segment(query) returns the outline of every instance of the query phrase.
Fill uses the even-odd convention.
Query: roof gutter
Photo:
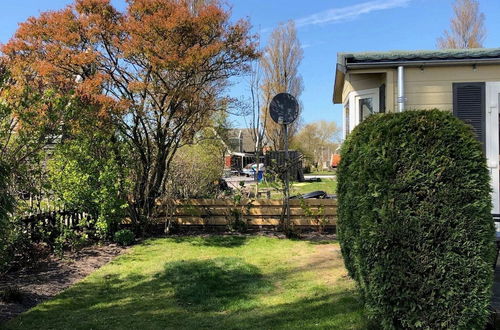
[[[412,60],[376,61],[353,63],[348,63],[348,58],[343,59],[343,64],[337,63],[335,80],[333,98],[333,103],[339,104],[343,103],[342,96],[346,72],[350,69],[358,69],[381,68],[387,67],[390,68],[396,68],[401,66],[408,67],[437,66],[467,65],[482,64],[488,65],[489,64],[500,64],[500,57],[496,57],[492,58],[458,59],[443,59],[421,60]]]
[[[376,67],[383,67],[406,66],[404,67],[413,66],[421,66],[425,65],[430,66],[455,65],[478,64],[500,64],[500,58],[478,58],[476,59],[443,59],[429,60],[407,61],[374,61],[370,62],[348,63],[347,62],[345,66],[349,69],[367,68]]]

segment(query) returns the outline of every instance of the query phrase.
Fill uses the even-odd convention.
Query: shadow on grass
[[[338,243],[338,240],[319,240],[306,239],[307,242],[312,245],[325,245]]]
[[[115,274],[104,275],[90,282],[83,282],[66,291],[48,303],[30,311],[8,324],[7,329],[38,329],[71,328],[76,329],[103,328],[110,329],[139,328],[144,327],[156,329],[188,329],[205,328],[248,329],[311,328],[309,327],[334,328],[342,324],[349,328],[350,322],[357,324],[364,322],[362,308],[357,296],[351,291],[342,291],[328,294],[319,292],[314,296],[300,299],[291,298],[289,303],[273,305],[273,309],[262,305],[261,299],[275,287],[263,276],[258,268],[238,258],[222,258],[179,261],[167,263],[164,271],[154,276],[134,273],[126,277]]]
[[[220,258],[201,260],[178,261],[167,264],[165,269],[165,273],[157,277],[161,280],[168,282],[172,287],[174,291],[174,297],[182,306],[188,306],[199,307],[204,310],[213,310],[215,311],[224,310],[249,299],[250,295],[261,292],[271,288],[271,284],[264,280],[260,271],[256,266],[245,263],[239,258]]]
[[[248,237],[244,236],[222,235],[214,235],[210,236],[194,236],[176,237],[172,239],[177,243],[190,243],[191,245],[198,246],[221,247],[229,248],[238,247],[244,245],[248,241]]]
[[[298,296],[283,287],[283,283],[292,275],[313,270],[332,269],[330,259],[318,259],[290,269],[281,269],[263,276],[259,268],[237,257],[219,257],[212,259],[192,259],[165,263],[162,271],[154,275],[138,270],[125,276],[117,272],[100,275],[76,285],[49,302],[25,314],[7,325],[7,329],[102,329],[144,328],[157,329],[280,329],[285,328],[360,329],[366,326],[363,309],[356,293],[351,290],[328,290],[318,287]],[[218,236],[169,238],[174,242],[204,246],[235,247],[245,244],[247,236]],[[343,287],[342,282],[337,282],[339,288]],[[267,294],[273,295],[271,299],[266,298]],[[283,294],[285,298],[276,296]]]
[[[155,321],[165,323],[172,318],[177,327],[181,327],[185,320],[198,313],[215,313],[242,308],[253,308],[259,305],[253,297],[273,289],[271,283],[265,279],[257,267],[234,257],[221,257],[207,260],[185,260],[166,263],[164,271],[153,276],[133,273],[125,277],[118,274],[106,274],[92,282],[80,283],[47,303],[10,322],[6,328],[20,328],[24,329],[39,328],[42,320],[41,328],[72,328],[77,329],[102,328],[98,325],[106,324],[106,328],[117,329],[127,327],[131,324],[155,324],[160,328],[166,328]],[[157,312],[161,314],[151,319],[151,315]],[[114,323],[108,319],[113,319]]]
[[[271,308],[267,306],[259,306],[257,302],[248,307],[235,306],[229,310],[215,311],[210,307],[199,309],[173,303],[171,299],[149,298],[136,292],[123,292],[120,298],[114,296],[113,292],[107,291],[106,294],[109,298],[95,302],[92,297],[86,297],[82,303],[77,305],[69,299],[60,304],[48,306],[42,310],[33,310],[23,315],[5,328],[10,329],[62,329],[66,328],[81,329],[139,329],[145,326],[149,329],[307,329],[315,328],[322,329],[364,329],[368,327],[361,304],[357,296],[349,292],[341,292],[294,300],[292,302],[275,305]],[[103,306],[96,309],[97,302]],[[127,299],[125,303],[120,299]]]

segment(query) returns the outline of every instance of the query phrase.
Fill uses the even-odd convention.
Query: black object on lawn
[[[315,191],[301,195],[298,195],[290,197],[290,199],[297,199],[301,198],[306,199],[323,199],[328,198],[328,194],[324,191]]]

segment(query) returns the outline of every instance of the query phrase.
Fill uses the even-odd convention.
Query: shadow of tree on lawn
[[[204,310],[223,310],[228,308],[232,305],[248,299],[249,295],[258,293],[271,288],[271,284],[265,280],[257,267],[246,263],[239,258],[220,257],[206,260],[198,260],[178,261],[166,264],[164,275],[156,276],[160,280],[168,282],[172,287],[174,291],[174,296],[179,304],[186,306],[192,306],[199,307]]]
[[[71,327],[75,329],[121,329],[125,328],[172,329],[281,329],[285,328],[306,329],[311,327],[332,329],[359,328],[359,324],[365,325],[361,302],[354,291],[317,292],[309,296],[291,298],[289,303],[274,304],[272,308],[262,303],[262,298],[276,289],[268,277],[264,277],[256,266],[246,263],[243,259],[235,257],[221,257],[203,260],[197,259],[165,263],[164,271],[153,276],[135,272],[125,277],[115,273],[103,275],[78,284],[47,303],[27,312],[7,325],[7,329],[55,329]],[[276,273],[271,278],[279,278]]]
[[[241,246],[245,244],[248,240],[248,236],[224,235],[211,235],[209,236],[190,236],[176,237],[172,239],[177,243],[189,243],[194,246],[222,247],[228,248],[232,248]]]

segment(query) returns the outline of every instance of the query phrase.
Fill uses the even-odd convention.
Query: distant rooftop
[[[344,52],[338,54],[338,63],[345,66],[349,66],[351,64],[367,64],[376,62],[381,64],[391,62],[422,62],[435,61],[458,60],[500,60],[500,48],[479,48],[475,49],[455,49],[433,50],[401,51],[373,52],[356,52],[352,53]]]
[[[255,152],[255,145],[252,133],[252,129],[248,128],[239,128],[235,129],[230,129],[228,133],[228,146],[230,151],[234,152],[251,153]]]

